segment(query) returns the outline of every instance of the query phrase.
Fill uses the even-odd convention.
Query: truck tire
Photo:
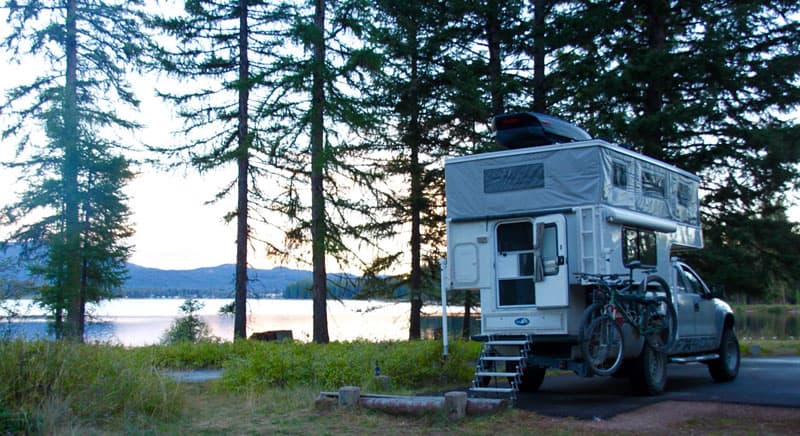
[[[524,369],[518,389],[520,392],[527,393],[536,392],[542,384],[545,377],[546,368],[536,367],[528,367]]]
[[[740,363],[740,353],[738,340],[733,329],[729,327],[723,333],[719,351],[719,358],[711,361],[708,364],[709,371],[711,376],[715,382],[726,382],[734,380],[738,374]]]
[[[648,396],[655,396],[663,393],[666,385],[667,377],[667,357],[666,353],[655,349],[646,343],[639,357],[633,360],[630,367],[630,379],[634,392],[639,395]]]

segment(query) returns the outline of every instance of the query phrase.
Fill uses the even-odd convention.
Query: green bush
[[[311,385],[324,389],[336,389],[345,385],[371,386],[377,360],[382,374],[390,376],[392,384],[397,389],[410,389],[446,383],[458,383],[467,384],[473,375],[474,367],[472,363],[478,356],[480,343],[455,342],[450,345],[450,357],[442,359],[442,345],[438,342],[427,341],[378,343],[360,342],[332,343],[323,345],[288,342],[284,343],[257,343],[249,340],[247,345],[236,344],[233,357],[224,363],[223,386],[230,390],[261,390],[275,386],[288,387]]]
[[[234,344],[217,340],[205,340],[194,343],[190,342],[179,342],[168,345],[155,345],[131,349],[130,353],[137,361],[157,368],[188,369],[222,368],[224,362],[231,358],[234,352]]]
[[[68,403],[70,412],[80,417],[104,417],[126,413],[143,414],[149,416],[170,416],[180,408],[181,400],[176,384],[166,379],[146,365],[127,359],[128,350],[115,346],[74,344],[57,341],[26,342],[16,340],[0,342],[0,378],[3,382],[0,386],[0,403],[13,406],[18,410],[37,410],[49,401],[58,400]]]
[[[23,410],[13,410],[6,408],[4,404],[0,401],[0,434],[4,435],[23,434],[34,434],[39,432],[41,426],[40,422],[32,417]]]
[[[196,342],[209,339],[210,335],[208,325],[195,314],[204,306],[197,299],[186,299],[179,309],[184,315],[174,321],[161,338],[161,342],[166,345],[187,342]]]

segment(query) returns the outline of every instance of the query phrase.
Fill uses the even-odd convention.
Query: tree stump
[[[344,386],[339,389],[339,406],[346,407],[353,407],[357,406],[360,396],[360,388],[356,386]]]
[[[462,419],[466,416],[467,396],[467,392],[455,391],[445,393],[444,409],[449,419]]]

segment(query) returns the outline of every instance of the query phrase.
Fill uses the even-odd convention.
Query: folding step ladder
[[[530,349],[531,342],[528,338],[522,339],[497,339],[490,336],[483,346],[478,360],[472,386],[469,390],[472,395],[484,397],[492,396],[509,398],[512,402],[515,401]]]

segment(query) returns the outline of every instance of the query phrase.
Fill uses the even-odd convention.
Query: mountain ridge
[[[203,267],[183,270],[151,268],[129,263],[128,268],[129,278],[122,287],[123,291],[137,289],[156,289],[160,290],[175,289],[208,290],[228,290],[233,291],[235,284],[235,264],[225,264],[209,267]],[[292,269],[281,265],[270,269],[248,268],[249,288],[256,292],[282,292],[289,284],[312,277],[311,271]]]
[[[139,291],[154,291],[159,295],[168,290],[214,291],[215,295],[226,292],[233,294],[235,283],[235,264],[223,264],[215,266],[186,269],[165,269],[143,266],[127,262],[128,278],[121,287],[121,293],[125,295]],[[267,294],[282,293],[288,285],[313,278],[311,271],[289,268],[282,265],[267,269],[259,268],[248,268],[249,290],[257,294]],[[9,243],[5,251],[0,250],[0,279],[22,282],[32,280],[26,268],[18,262],[20,251],[18,246]]]

